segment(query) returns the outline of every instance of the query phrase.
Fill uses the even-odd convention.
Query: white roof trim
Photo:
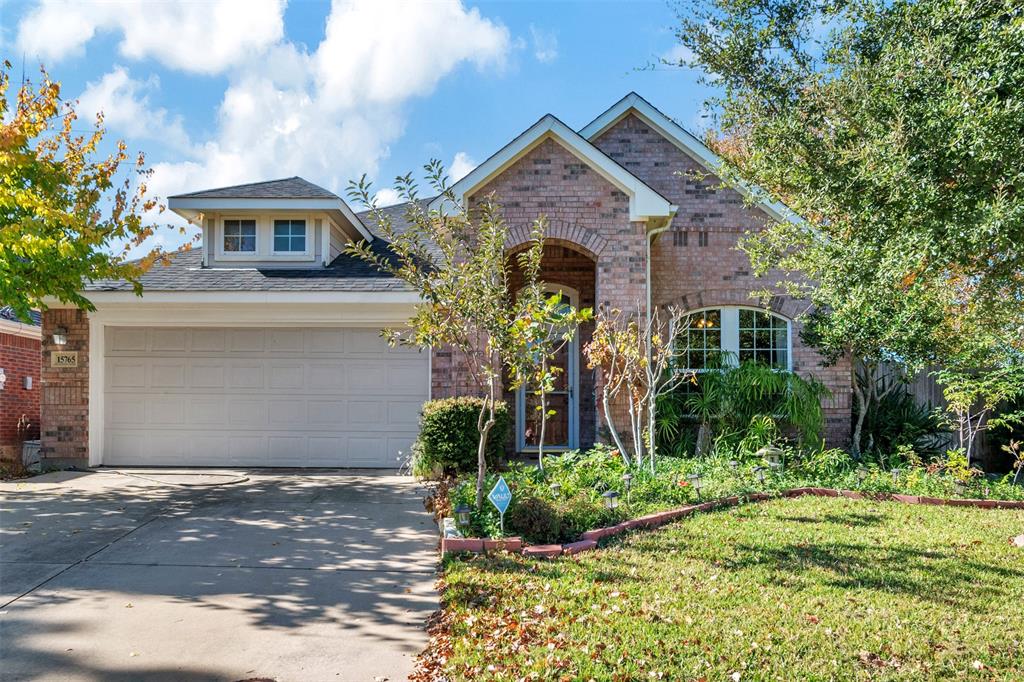
[[[674,208],[669,201],[594,146],[555,117],[548,114],[452,186],[455,195],[461,203],[494,177],[505,170],[547,139],[553,139],[575,156],[586,163],[608,181],[629,196],[630,221],[644,221],[650,218],[665,218],[674,214]],[[443,197],[438,197],[431,202],[428,209],[445,211],[450,209]]]
[[[580,134],[590,142],[598,137],[631,113],[635,115],[704,167],[716,174],[720,173],[723,163],[721,158],[699,139],[656,108],[633,91],[611,107],[586,126],[580,130]],[[783,203],[762,198],[768,195],[761,188],[737,182],[734,187],[745,196],[756,200],[759,207],[777,221],[802,225],[806,223]]]
[[[17,321],[0,319],[0,333],[5,333],[18,336],[36,339],[41,339],[41,326],[27,324]]]
[[[271,211],[283,210],[338,211],[367,241],[373,241],[373,236],[344,201],[340,199],[320,198],[234,198],[212,197],[170,197],[168,201],[168,209],[194,223],[200,215],[208,211],[257,210]]]

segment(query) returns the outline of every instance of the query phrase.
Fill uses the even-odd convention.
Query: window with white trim
[[[273,224],[273,252],[278,253],[306,253],[306,221],[302,219],[274,219]]]
[[[252,219],[225,219],[223,223],[223,253],[256,253],[256,221]]]
[[[721,307],[692,312],[679,343],[686,345],[686,357],[679,360],[686,370],[699,372],[722,361],[731,362],[757,361],[785,371],[791,368],[791,323],[787,320],[766,310],[738,307]]]

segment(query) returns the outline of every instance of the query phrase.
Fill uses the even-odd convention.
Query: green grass
[[[689,518],[656,531],[634,533],[595,552],[549,562],[527,560],[514,556],[493,556],[446,563],[443,615],[437,621],[423,679],[432,674],[449,679],[630,680],[1024,680],[1024,551],[1010,546],[1008,538],[1024,532],[1024,512],[949,508],[806,497],[748,505]]]

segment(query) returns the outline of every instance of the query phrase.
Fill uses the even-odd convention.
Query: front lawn
[[[922,680],[939,679],[1024,680],[1024,550],[1012,547],[1007,539],[1024,531],[1024,512],[920,506],[830,498],[804,497],[747,505],[688,518],[657,531],[634,533],[598,551],[548,562],[501,554],[445,563],[443,606],[419,679],[570,680]]]

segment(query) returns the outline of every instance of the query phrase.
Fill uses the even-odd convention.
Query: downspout
[[[647,314],[651,314],[652,299],[651,266],[651,259],[653,240],[659,235],[669,230],[677,208],[676,206],[672,206],[670,216],[664,220],[664,224],[659,227],[655,227],[647,232],[646,251],[645,267],[646,271],[645,275]],[[648,360],[650,360],[649,353]]]
[[[646,313],[649,322],[653,313],[652,303],[653,303],[651,271],[651,261],[653,241],[659,235],[669,229],[678,207],[673,205],[670,209],[670,214],[661,225],[653,228],[647,232],[646,245],[645,272],[646,302]],[[654,465],[654,422],[655,416],[651,406],[648,416],[648,428],[650,432],[650,443],[652,474]],[[651,361],[651,344],[649,338],[645,343],[645,353],[649,368]]]

